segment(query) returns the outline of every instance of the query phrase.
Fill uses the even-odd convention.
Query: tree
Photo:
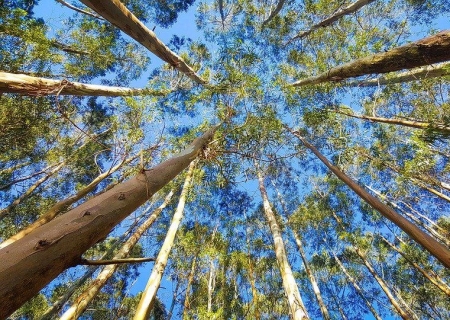
[[[65,317],[122,319],[140,317],[138,309],[151,318],[222,319],[368,318],[450,319],[448,258],[450,167],[448,79],[448,33],[446,24],[450,10],[448,0],[330,1],[223,0],[211,1],[176,0],[154,1],[124,0],[59,2],[49,9],[42,1],[0,1],[0,61],[2,65],[0,92],[0,211],[5,213],[0,221],[0,282],[0,319],[50,318],[67,311]],[[183,183],[186,176],[182,171],[194,161],[202,168],[192,172],[189,192],[182,192],[183,220],[170,219],[177,206],[171,203],[143,235],[139,225],[154,218],[139,206],[170,179],[164,193]],[[146,292],[136,292],[150,274],[137,266],[146,261],[150,265],[159,254]],[[153,209],[164,201],[159,197],[148,207]],[[286,128],[295,128],[303,143]],[[221,123],[203,135],[208,126]],[[196,141],[183,152],[184,145]]]

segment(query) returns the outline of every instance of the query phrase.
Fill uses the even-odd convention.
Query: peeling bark
[[[5,318],[36,294],[46,285],[66,269],[77,264],[80,260],[82,254],[93,245],[105,238],[115,226],[144,203],[155,193],[186,168],[213,136],[217,127],[214,127],[198,138],[184,151],[177,155],[149,170],[144,170],[133,178],[118,185],[106,192],[89,200],[63,215],[42,226],[23,238],[0,250],[0,293],[0,318]]]
[[[333,173],[351,189],[374,209],[387,218],[395,224],[406,233],[415,241],[423,247],[432,255],[448,268],[450,268],[450,250],[445,246],[423,231],[416,225],[405,218],[370,194],[339,169],[328,161],[315,147],[310,144],[302,137],[298,133],[294,133],[302,142],[305,146],[313,152]]]
[[[206,84],[206,81],[201,78],[195,72],[183,59],[173,52],[157,38],[154,32],[149,29],[118,0],[106,0],[100,1],[82,0],[80,1],[100,15],[146,48],[161,59],[188,76],[192,80],[199,84]]]
[[[76,82],[72,82],[65,79],[59,80],[29,76],[24,74],[16,74],[4,72],[0,72],[0,93],[16,93],[33,96],[60,95],[96,96],[108,96],[112,97],[123,96],[146,95],[162,96],[168,93],[149,89],[140,89],[87,84]]]
[[[450,30],[446,30],[437,34],[403,46],[392,49],[386,52],[374,54],[330,69],[327,72],[291,83],[292,86],[301,86],[321,83],[331,81],[340,81],[352,77],[356,77],[368,74],[377,74],[413,68],[450,60]]]

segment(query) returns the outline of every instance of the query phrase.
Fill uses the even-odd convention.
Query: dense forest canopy
[[[218,0],[98,1],[0,0],[0,309],[0,319],[338,319],[450,319],[450,2],[446,0]],[[186,36],[183,24],[196,25],[197,32]],[[163,42],[159,32],[172,35]]]

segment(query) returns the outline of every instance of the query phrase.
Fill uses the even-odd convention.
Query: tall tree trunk
[[[0,245],[0,249],[5,247],[22,238],[34,230],[43,225],[54,219],[58,214],[66,209],[71,205],[85,196],[90,192],[94,190],[97,185],[110,175],[116,171],[124,165],[125,165],[136,159],[138,155],[125,159],[120,163],[101,174],[96,177],[93,181],[83,188],[79,190],[76,194],[68,198],[62,200],[58,202],[54,205],[45,213],[39,217],[39,219],[22,230],[2,243]]]
[[[140,89],[87,84],[76,82],[71,82],[65,79],[60,81],[46,78],[35,77],[22,74],[16,74],[4,72],[0,72],[0,93],[18,93],[26,95],[38,96],[53,95],[67,95],[90,96],[108,96],[112,97],[123,96],[146,95],[161,96],[167,94],[167,92],[148,89]]]
[[[137,307],[133,320],[144,320],[148,318],[151,310],[152,310],[158,289],[166,266],[168,262],[169,255],[175,239],[176,234],[184,214],[184,209],[195,166],[196,161],[192,161],[185,179],[182,191],[179,198],[179,202],[168,231],[167,232],[166,237],[155,262],[153,269],[139,303]]]
[[[277,260],[282,279],[285,292],[288,299],[288,303],[292,319],[296,320],[307,319],[309,318],[300,295],[291,267],[288,261],[283,240],[281,234],[280,228],[276,220],[275,215],[271,207],[264,184],[264,180],[260,169],[257,170],[260,191],[263,200],[264,212],[272,234],[274,243],[274,247]]]
[[[32,185],[22,194],[14,200],[11,204],[4,208],[0,210],[0,219],[4,217],[10,213],[14,208],[25,200],[38,188],[44,183],[61,169],[66,163],[65,161],[62,161],[46,175],[39,179]]]
[[[450,63],[441,63],[434,65],[428,66],[395,74],[388,78],[382,76],[378,78],[366,80],[357,81],[353,81],[346,84],[348,86],[368,87],[391,84],[399,83],[403,83],[413,81],[440,77],[450,75]]]
[[[393,250],[397,252],[411,265],[418,271],[428,280],[448,296],[450,297],[450,288],[437,274],[431,275],[410,258],[402,251],[398,248],[392,243],[384,237],[380,235],[379,235],[383,241],[389,245]]]
[[[335,67],[319,75],[297,81],[291,84],[293,86],[301,86],[331,81],[340,81],[352,77],[356,77],[368,74],[376,74],[413,68],[450,60],[450,29],[437,34],[403,46],[392,49],[386,52],[376,54],[349,62],[340,66]]]
[[[357,115],[353,114],[340,110],[333,110],[333,112],[337,113],[351,117],[370,121],[404,126],[409,127],[426,130],[426,129],[430,129],[436,131],[444,133],[450,133],[450,127],[446,126],[443,124],[434,124],[426,122],[413,120],[385,118],[383,117],[376,117],[364,115]]]
[[[413,319],[417,319],[416,315],[409,314],[400,304],[394,296],[386,283],[377,273],[373,267],[363,254],[358,247],[355,247],[354,250],[361,259],[366,267],[375,279],[379,285],[385,293],[388,298],[390,302],[397,312],[403,319],[408,320]]]
[[[83,276],[72,283],[58,299],[54,302],[52,306],[48,308],[39,320],[50,320],[55,318],[57,314],[67,302],[76,290],[82,286],[88,279],[90,279],[95,272],[100,266],[89,266],[87,270]],[[117,247],[123,243],[123,242],[129,235],[134,229],[143,216],[147,214],[148,209],[150,209],[150,204],[148,208],[144,211],[130,226],[126,232],[122,234],[119,238],[100,258],[101,259],[106,258],[112,254]]]
[[[214,290],[215,284],[214,286],[215,280],[215,269],[214,262],[211,258],[210,262],[210,266],[208,284],[208,290],[207,309],[208,313],[212,311],[212,297]]]
[[[314,146],[309,143],[301,136],[295,132],[293,133],[301,140],[303,144],[313,152],[335,175],[374,209],[394,223],[419,244],[422,246],[448,268],[450,268],[450,250],[445,246],[419,228],[414,224],[396,212],[391,208],[380,201],[365,190],[339,169],[328,161]]]
[[[191,269],[188,277],[188,281],[186,287],[185,296],[183,304],[183,314],[182,318],[187,320],[188,313],[190,309],[190,292],[192,284],[194,280],[195,272],[196,269],[197,255],[193,257],[191,264]]]
[[[187,65],[183,59],[173,52],[158,39],[153,31],[150,30],[118,0],[104,0],[102,1],[82,0],[80,1],[100,15],[146,48],[161,59],[169,64],[176,69],[183,73],[198,84],[206,84],[206,81],[196,74],[194,70],[188,65]]]
[[[254,310],[254,311],[253,315],[255,320],[260,320],[261,318],[261,314],[260,314],[258,301],[259,299],[259,295],[258,291],[256,287],[256,282],[254,272],[253,260],[251,257],[249,252],[248,257],[248,261],[249,265],[248,276],[251,288],[252,296],[252,303]]]
[[[376,0],[357,0],[345,7],[341,8],[334,13],[330,16],[323,20],[317,23],[312,26],[307,30],[301,32],[291,39],[289,43],[297,39],[301,39],[307,36],[317,29],[326,27],[332,24],[337,21],[342,17],[350,14],[355,12],[364,6]]]
[[[112,229],[188,166],[212,137],[217,127],[213,127],[201,137],[195,139],[192,144],[179,154],[149,170],[144,170],[135,177],[116,186],[110,190],[98,196],[93,198],[35,230],[23,238],[0,250],[0,293],[0,318],[5,318],[38,292],[63,271],[79,262],[83,253],[96,243],[105,238]]]
[[[262,28],[264,28],[266,24],[267,24],[274,18],[275,18],[282,9],[284,5],[285,1],[286,0],[279,0],[274,10],[272,11],[271,12],[267,19],[265,19],[262,23]]]
[[[316,279],[309,265],[305,252],[303,248],[303,244],[300,238],[296,232],[292,230],[303,264],[307,275],[310,281],[313,288],[313,291],[319,304],[322,315],[325,320],[331,319],[327,308],[324,302]]]
[[[432,220],[416,211],[418,215],[432,225],[431,227],[423,222],[415,215],[403,209],[398,205],[394,202],[387,199],[387,197],[369,186],[365,186],[374,193],[380,198],[385,201],[390,205],[406,215],[407,216],[418,225],[419,225],[432,235],[437,239],[443,243],[450,247],[450,241],[446,237],[442,235],[434,229],[443,230],[439,226],[432,221]]]
[[[332,252],[334,258],[345,275],[349,281],[363,300],[373,315],[376,320],[382,320],[378,313],[367,298],[366,297],[364,293],[356,281],[350,274],[341,261],[336,255]]]
[[[71,307],[63,313],[60,319],[62,320],[75,319],[79,318],[88,305],[106,283],[108,279],[112,276],[119,266],[118,264],[113,264],[105,267],[87,289],[82,293],[78,297]],[[124,244],[114,257],[113,259],[121,259],[127,257],[133,248],[139,240],[144,232],[150,228],[150,227],[160,214],[164,208],[168,205],[174,192],[170,192],[167,196],[164,201],[135,232]]]

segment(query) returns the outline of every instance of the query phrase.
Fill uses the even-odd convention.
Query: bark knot
[[[120,193],[119,198],[118,196],[118,200],[124,200],[125,198],[125,194],[124,193]]]
[[[51,241],[49,241],[46,239],[42,239],[38,241],[34,248],[35,250],[39,250],[51,244]]]

